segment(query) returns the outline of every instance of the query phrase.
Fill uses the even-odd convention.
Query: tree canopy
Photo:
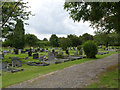
[[[23,49],[25,44],[25,39],[24,35],[25,35],[24,25],[22,20],[18,19],[17,22],[16,26],[15,27],[15,28],[13,35],[13,39],[12,37],[13,41],[13,47],[17,48],[18,49]]]
[[[28,6],[27,5],[28,1],[27,3],[23,2],[22,1],[22,0],[19,2],[3,2],[2,11],[2,19],[3,25],[4,23],[2,34],[3,32],[3,36],[9,32],[7,31],[13,31],[15,27],[17,20],[20,19],[23,21],[28,20],[30,15],[32,15],[31,12],[31,11],[26,10],[30,7]],[[27,24],[26,22],[25,24]]]
[[[57,36],[55,35],[57,34],[52,34],[50,38],[50,42],[53,47],[58,47],[59,45],[59,41]]]
[[[111,30],[115,30],[118,33],[120,33],[120,23],[117,21],[120,21],[120,2],[65,2],[64,7],[64,9],[68,11],[70,15],[70,16],[74,21],[78,21],[79,22],[81,20],[86,21],[90,21],[91,25],[90,26],[94,28],[98,28],[96,29],[101,30],[109,33]]]

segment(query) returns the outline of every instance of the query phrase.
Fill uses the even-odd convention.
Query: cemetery
[[[15,51],[11,48],[8,50],[7,46],[6,48],[5,46],[2,52],[2,66],[3,82],[6,82],[3,80],[6,80],[5,77],[8,78],[6,77],[12,76],[12,73],[16,73],[16,75],[13,75],[17,78],[18,82],[21,78],[24,82],[24,80],[27,80],[32,78],[34,77],[30,77],[27,79],[23,79],[22,78],[22,77],[18,80],[17,75],[22,75],[23,73],[25,78],[26,77],[28,76],[27,72],[31,73],[31,76],[33,72],[38,71],[36,75],[37,76],[40,72],[47,73],[51,71],[58,70],[62,68],[64,68],[70,66],[74,64],[82,63],[84,62],[93,60],[105,57],[110,55],[113,54],[117,53],[117,51],[113,51],[105,50],[101,48],[99,48],[99,50],[96,56],[98,57],[94,59],[91,59],[87,58],[83,49],[80,50],[70,49],[69,48],[67,54],[66,51],[62,50],[61,47],[55,48],[53,46],[51,50],[51,48],[40,48],[38,51],[35,47],[35,49],[25,49],[21,50],[26,52],[22,53],[22,52],[15,53]],[[37,69],[44,70],[44,67],[46,71],[40,71]],[[10,52],[3,52],[5,51],[9,51],[10,50],[12,51]],[[13,82],[10,84],[14,84],[17,82]],[[29,69],[33,70],[34,71],[29,71]],[[48,51],[47,53],[45,50],[47,49]],[[58,52],[57,54],[53,54],[56,52]],[[40,51],[44,49],[44,51],[42,51],[42,52]],[[51,51],[54,49],[54,52]],[[51,68],[55,67],[54,68],[54,69]],[[69,56],[68,54],[69,51]],[[77,49],[77,47],[75,48]],[[34,52],[35,51],[37,52]],[[57,66],[58,65],[60,66]],[[4,87],[4,84],[3,85]]]
[[[88,88],[118,88],[118,82],[119,61],[117,60],[120,52],[120,32],[119,27],[120,29],[120,24],[118,24],[118,19],[120,19],[120,14],[117,9],[120,3],[106,3],[100,2],[96,3],[76,2],[77,3],[71,2],[63,2],[55,4],[49,3],[51,2],[45,3],[43,0],[43,5],[41,5],[40,1],[32,3],[31,5],[37,3],[32,7],[39,6],[34,9],[29,9],[30,7],[27,2],[21,0],[17,2],[1,2],[2,12],[2,17],[0,17],[2,27],[0,27],[1,32],[0,33],[0,47],[0,88],[44,88]],[[37,14],[34,10],[38,10]],[[33,13],[28,10],[33,10]],[[47,8],[43,8],[44,5]],[[65,11],[70,13],[64,13]],[[29,2],[34,2],[30,0]],[[27,22],[26,20],[31,20]],[[95,7],[101,7],[99,8]]]

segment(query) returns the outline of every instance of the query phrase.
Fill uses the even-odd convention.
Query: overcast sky
[[[30,16],[30,18],[27,22],[30,24],[27,26],[25,26],[26,33],[35,34],[41,41],[44,37],[45,38],[49,39],[51,35],[51,34],[55,34],[59,37],[64,37],[62,36],[66,37],[69,34],[76,34],[78,36],[83,34],[87,32],[88,33],[93,35],[94,30],[93,29],[89,27],[89,23],[87,22],[83,23],[82,21],[78,23],[78,22],[73,23],[75,22],[70,18],[69,19],[69,15],[67,11],[63,9],[64,1],[62,0],[35,0],[37,1],[33,0],[24,0],[25,2],[27,1],[30,3],[27,5],[31,6],[31,9],[30,9],[35,16]]]

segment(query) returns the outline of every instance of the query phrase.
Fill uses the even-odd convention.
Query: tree
[[[29,19],[29,15],[33,15],[31,13],[31,11],[26,10],[30,7],[28,6],[27,5],[28,1],[27,3],[23,2],[22,1],[22,0],[19,2],[3,2],[2,11],[2,22],[5,23],[3,27],[3,31],[2,32],[4,36],[4,33],[8,33],[9,29],[7,30],[5,30],[6,26],[7,28],[11,28],[13,31],[15,27],[15,25],[18,19],[22,19],[20,20],[24,21]],[[27,24],[26,22],[25,24]]]
[[[50,42],[53,47],[58,47],[59,45],[58,36],[57,38],[56,34],[52,34],[50,38]]]
[[[39,40],[34,34],[26,34],[25,37],[26,45],[31,46],[29,47],[33,47],[36,46]]]
[[[64,38],[59,38],[59,43],[63,50],[66,50],[68,46],[69,47],[70,47],[72,42],[71,41],[69,38],[66,38],[62,37]]]
[[[13,47],[17,48],[18,49],[23,49],[25,44],[25,37],[24,36],[25,32],[23,22],[21,19],[18,19],[17,21],[17,25],[16,23],[13,35]]]
[[[83,45],[83,49],[85,53],[88,58],[96,58],[96,54],[98,53],[98,49],[96,43],[94,41],[88,40],[90,41],[86,41]]]
[[[71,46],[74,47],[75,47],[82,44],[82,42],[80,38],[75,35],[69,34],[71,35],[66,36],[71,40]]]
[[[86,33],[82,35],[82,41],[83,43],[89,40],[93,40],[93,36],[87,33]]]
[[[69,11],[70,16],[74,21],[78,21],[79,22],[81,20],[86,21],[90,21],[91,23],[91,25],[90,26],[94,28],[98,28],[96,29],[101,30],[100,26],[101,28],[102,26],[102,30],[109,33],[111,30],[115,30],[116,32],[120,34],[120,22],[119,24],[120,18],[120,2],[65,2],[64,6],[64,10],[65,8],[68,12]]]
[[[44,38],[43,41],[48,41],[48,39],[46,38]]]

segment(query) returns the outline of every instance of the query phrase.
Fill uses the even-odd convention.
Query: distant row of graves
[[[32,62],[28,61],[26,64],[30,66],[47,66],[51,64],[52,62],[52,64],[56,64],[66,62],[80,59],[85,58],[86,58],[86,55],[83,55],[83,51],[81,47],[81,50],[77,50],[77,48],[73,47],[75,48],[67,48],[67,50],[65,52],[66,54],[63,53],[62,48],[54,48],[50,47],[49,49],[47,48],[41,48],[33,49],[33,48],[22,50],[24,49],[12,49],[12,51],[11,51],[10,47],[8,51],[6,50],[5,50],[2,52],[1,53],[2,57],[1,55],[1,59],[3,59],[2,64],[2,70],[5,71],[9,71],[13,73],[13,72],[22,71],[25,69],[15,69],[15,67],[21,67],[23,63],[21,60],[21,59],[25,60],[29,60],[29,57],[34,57],[32,58],[40,61],[38,62]],[[4,59],[4,54],[6,53],[19,54],[23,54],[27,53],[28,55],[27,57],[23,58],[13,57],[9,57],[10,60],[11,58],[11,63],[9,63],[5,60]],[[108,54],[108,52],[98,52],[99,55]],[[38,54],[40,53],[38,52],[44,52],[48,54],[46,55]],[[74,54],[72,56],[71,53],[73,53],[68,51],[70,50],[74,50]]]

